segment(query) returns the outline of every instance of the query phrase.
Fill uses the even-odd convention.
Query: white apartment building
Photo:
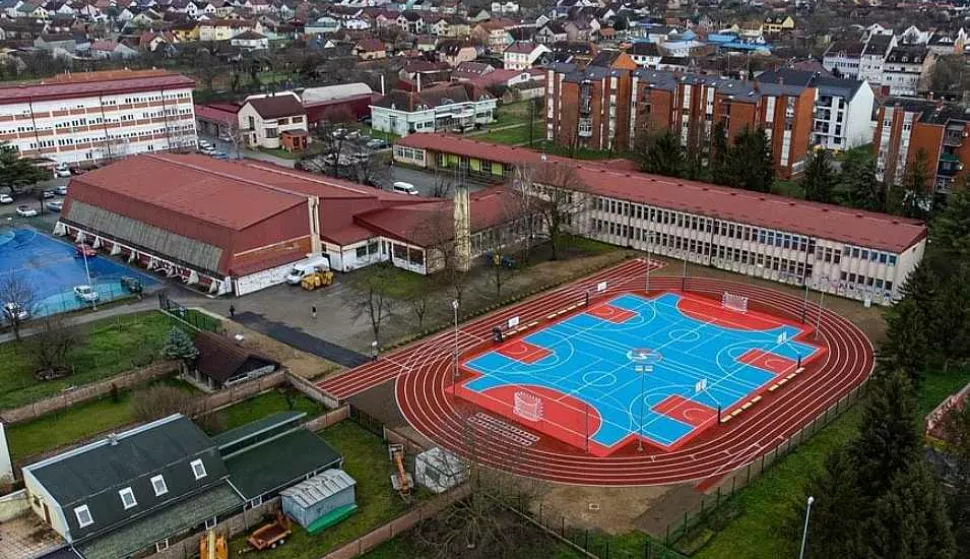
[[[374,130],[391,133],[402,136],[414,133],[445,131],[466,131],[493,122],[497,105],[496,99],[486,92],[478,91],[469,84],[456,84],[435,87],[416,92],[409,92],[394,90],[371,107],[372,126]]]
[[[164,71],[134,71],[122,70],[57,76],[42,83],[0,87],[0,140],[14,146],[23,157],[47,160],[43,164],[51,166],[63,163],[72,166],[83,166],[147,152],[174,150],[195,150],[197,142],[192,91],[195,81],[184,76]]]
[[[858,79],[861,57],[865,48],[865,43],[857,41],[835,41],[829,47],[823,55],[822,64],[825,69],[843,78]]]
[[[299,97],[294,92],[284,92],[278,94],[249,96],[237,114],[239,128],[249,146],[270,149],[284,147],[288,149],[295,148],[301,150],[307,146],[308,124],[306,112]]]
[[[876,87],[882,85],[884,61],[889,52],[896,46],[897,40],[892,34],[886,35],[878,34],[874,34],[869,36],[860,58],[859,66],[858,79],[867,81],[871,86]]]
[[[504,50],[503,55],[503,67],[507,70],[530,70],[542,54],[550,52],[549,48],[543,44],[524,41],[517,41]]]
[[[873,90],[866,81],[823,77],[813,72],[790,70],[783,70],[760,73],[756,78],[759,83],[781,83],[815,88],[817,93],[814,104],[811,144],[831,150],[845,150],[872,142],[871,118],[875,100]]]
[[[885,60],[881,85],[889,87],[889,95],[900,96],[909,96],[916,95],[922,81],[934,64],[935,57],[926,47],[918,46],[905,47],[897,46],[890,51]]]

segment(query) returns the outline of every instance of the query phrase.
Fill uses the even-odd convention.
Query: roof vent
[[[828,212],[830,210],[827,208],[822,208],[823,213],[824,212]]]
[[[897,226],[900,222],[897,220],[892,220],[892,224],[897,224]]]
[[[864,216],[860,213],[856,213],[855,216],[856,217],[861,218]]]
[[[792,202],[789,202],[789,206],[793,207],[796,206],[796,203]]]
[[[765,201],[767,199],[764,197],[759,197],[760,202],[761,201]]]

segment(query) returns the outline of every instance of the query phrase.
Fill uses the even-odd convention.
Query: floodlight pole
[[[809,523],[811,508],[814,502],[814,496],[809,496],[807,500],[807,507],[805,517],[803,532],[800,551],[799,559],[803,559],[807,540],[807,535]]]
[[[638,432],[639,432],[638,443],[638,452],[643,452],[643,426],[644,404],[644,379],[646,372],[646,365],[635,365],[635,371],[638,371],[640,375],[640,398]]]
[[[453,394],[456,393],[456,384],[458,376],[458,363],[459,341],[458,319],[459,301],[456,299],[451,302],[454,314],[454,341],[453,364]]]
[[[819,307],[816,322],[815,330],[814,334],[814,338],[817,339],[819,331],[821,318],[824,307],[824,301],[825,291],[828,287],[829,283],[827,279],[825,281],[825,286],[820,291]]]
[[[86,275],[87,285],[91,287],[92,291],[97,294],[95,287],[92,283],[88,264],[88,260],[86,254],[86,246],[81,242],[80,249],[82,254],[82,258],[84,263]],[[95,311],[97,310],[96,304],[98,299],[92,297],[92,310]]]
[[[801,322],[804,323],[806,319],[807,310],[807,306],[809,291],[808,283],[807,282],[807,278],[803,276],[802,280],[804,285],[804,294],[802,311],[801,316]]]

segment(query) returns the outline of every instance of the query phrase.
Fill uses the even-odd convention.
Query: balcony
[[[579,119],[578,132],[579,137],[588,138],[592,136],[592,120],[588,118]]]
[[[956,129],[948,128],[945,132],[943,142],[945,146],[957,147],[962,146],[966,134],[960,129]]]
[[[955,154],[943,153],[940,157],[938,168],[938,174],[947,177],[953,177],[963,169],[963,165]]]

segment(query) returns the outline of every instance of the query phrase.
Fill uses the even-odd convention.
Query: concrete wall
[[[28,499],[26,489],[23,489],[0,497],[0,523],[6,522],[27,512],[30,508]]]
[[[240,534],[251,531],[264,522],[264,517],[274,515],[280,508],[280,497],[275,497],[258,506],[251,508],[220,522],[215,528],[216,534],[225,536],[229,539]],[[177,542],[169,541],[169,548],[151,556],[159,559],[184,559],[199,556],[199,542],[206,533],[205,531],[192,535]]]

